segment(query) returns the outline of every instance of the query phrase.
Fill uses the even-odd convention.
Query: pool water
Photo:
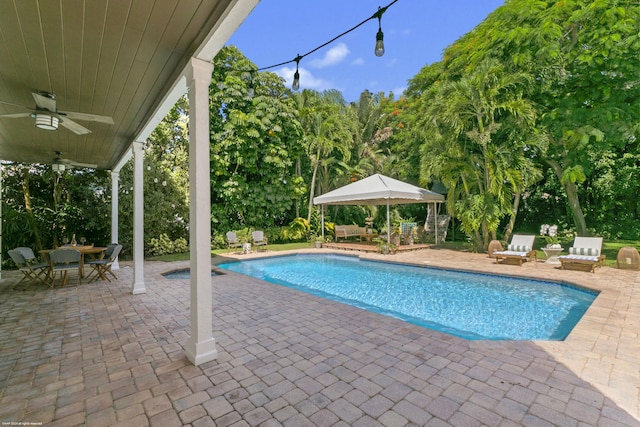
[[[181,270],[177,270],[169,272],[162,274],[165,278],[170,279],[190,279],[190,269],[183,269]],[[211,271],[211,276],[215,276],[219,274],[215,271]]]
[[[361,260],[357,257],[337,255],[292,255],[221,264],[218,267],[342,302],[466,339],[561,340],[565,339],[596,297],[597,292],[556,283],[491,275]]]

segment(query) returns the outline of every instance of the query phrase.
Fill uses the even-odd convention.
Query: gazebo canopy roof
[[[380,174],[376,174],[321,195],[314,198],[314,205],[375,205],[425,203],[443,202],[445,196]]]

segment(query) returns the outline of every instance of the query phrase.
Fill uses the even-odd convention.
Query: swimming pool
[[[556,283],[484,274],[471,273],[362,260],[354,256],[301,254],[266,258],[221,264],[218,267],[335,300],[403,320],[415,324],[468,339],[564,340],[596,297],[597,292]]]
[[[190,279],[190,270],[191,269],[188,268],[184,269],[176,270],[161,274],[166,278],[169,279]],[[211,277],[219,275],[219,273],[215,271],[211,270]]]

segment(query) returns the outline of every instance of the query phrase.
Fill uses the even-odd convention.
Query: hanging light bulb
[[[381,19],[382,15],[387,8],[383,9],[379,7],[377,13],[373,16],[377,16],[379,23],[379,28],[376,37],[375,49],[374,52],[377,57],[382,57],[385,52],[384,43],[383,41],[384,37],[383,33],[381,29]]]
[[[296,91],[299,90],[300,87],[299,82],[299,73],[297,69],[296,72],[294,74],[294,79],[292,85],[292,89]]]
[[[296,91],[300,89],[299,79],[300,75],[299,74],[298,68],[301,57],[299,54],[295,59],[296,63],[296,70],[294,74],[294,77],[292,85],[292,89]]]
[[[254,83],[254,79],[253,72],[249,71],[243,74],[243,78],[245,78],[248,80],[247,89],[247,97],[252,100],[255,94]]]

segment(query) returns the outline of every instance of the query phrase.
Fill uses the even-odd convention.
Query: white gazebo
[[[445,199],[443,195],[379,174],[375,174],[314,198],[314,204],[322,206],[322,230],[324,238],[324,205],[367,205],[376,206],[387,205],[387,242],[391,239],[389,206],[399,204],[430,203],[442,203]],[[436,227],[436,242],[438,241]]]

